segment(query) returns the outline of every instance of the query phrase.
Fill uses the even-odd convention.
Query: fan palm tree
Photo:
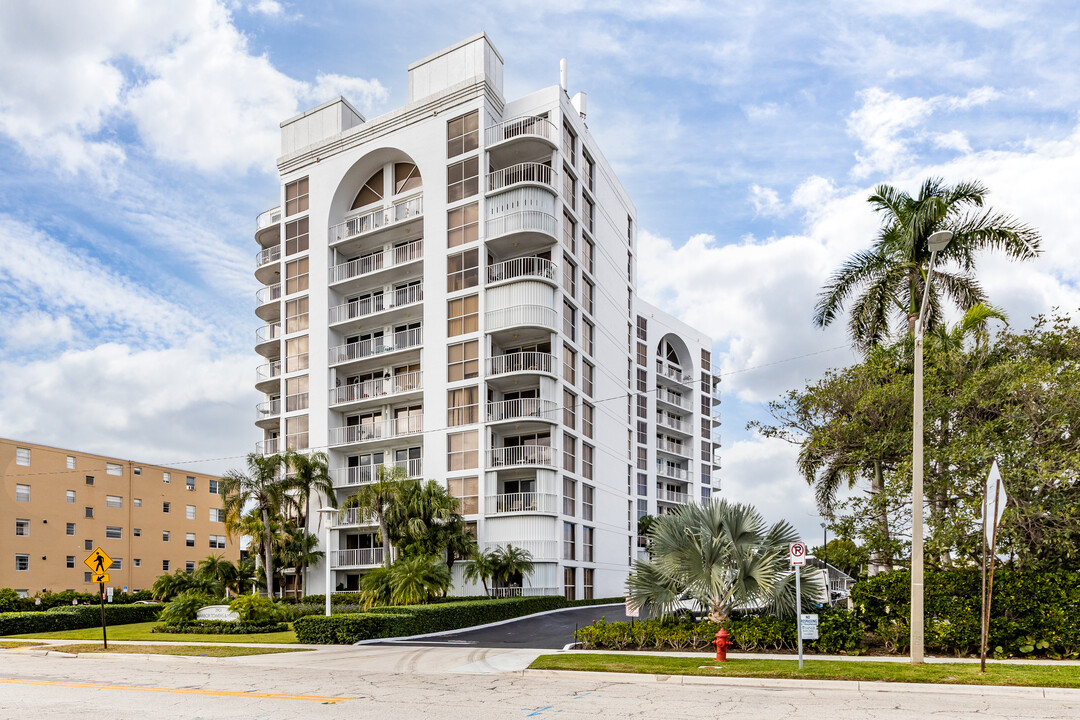
[[[403,605],[420,603],[445,594],[451,583],[450,572],[440,558],[429,555],[418,555],[407,558],[400,558],[389,567],[387,580],[391,591],[391,599],[394,604]]]
[[[498,552],[489,549],[476,553],[462,571],[465,580],[482,582],[486,595],[490,596],[490,590],[488,584],[488,579],[493,577],[498,573],[500,565],[500,557]]]
[[[1040,254],[1040,232],[1006,215],[982,207],[989,190],[979,181],[965,181],[950,187],[937,177],[925,180],[916,199],[893,186],[879,185],[868,200],[876,212],[883,214],[882,225],[871,248],[854,254],[828,281],[815,308],[814,323],[822,327],[830,325],[849,305],[849,334],[854,344],[863,351],[888,339],[890,317],[898,319],[911,335],[919,313],[930,257],[927,238],[936,231],[947,230],[954,234],[950,244],[937,255],[942,264],[957,266],[958,272],[935,268],[935,282],[930,292],[926,318],[926,329],[933,329],[942,319],[942,294],[964,311],[986,300],[985,292],[974,276],[976,253],[983,250],[1000,250],[1013,260],[1030,260]]]
[[[685,592],[706,610],[711,621],[723,623],[734,608],[746,606],[765,609],[778,615],[789,615],[795,612],[794,586],[788,580],[788,547],[799,538],[786,520],[767,527],[762,515],[751,506],[714,499],[707,504],[692,504],[656,518],[648,535],[653,551],[652,561],[637,560],[627,583],[632,607],[639,608],[648,603],[667,615],[675,612],[677,599]],[[820,580],[809,572],[803,582],[803,605],[810,605],[823,596]]]
[[[367,516],[374,516],[378,525],[384,552],[383,564],[388,567],[391,557],[391,542],[387,522],[387,513],[400,497],[402,484],[407,478],[404,468],[380,465],[374,482],[362,486],[358,492],[350,497],[343,503],[342,509],[357,508],[360,514]]]
[[[195,573],[196,577],[211,580],[220,584],[224,591],[225,597],[229,598],[229,588],[236,584],[237,574],[237,568],[232,562],[225,559],[223,555],[217,554],[211,554],[198,563]]]
[[[420,554],[438,555],[444,552],[446,545],[446,528],[458,514],[459,501],[449,493],[445,486],[430,480],[425,483],[414,479],[400,481],[397,501],[387,508],[387,523],[389,533],[400,553],[413,555]]]
[[[247,472],[229,470],[223,475],[220,486],[226,521],[226,530],[232,535],[242,519],[246,505],[254,504],[261,516],[266,540],[273,538],[271,518],[279,513],[287,501],[286,484],[281,477],[283,458],[279,454],[264,456],[257,453],[249,453],[247,457]],[[271,542],[267,541],[262,544],[267,595],[271,596],[273,592],[273,565]]]

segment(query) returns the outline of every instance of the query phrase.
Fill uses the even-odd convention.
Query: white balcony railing
[[[374,547],[331,551],[332,567],[370,567],[382,565],[384,552],[382,547]]]
[[[421,433],[423,428],[423,415],[411,415],[410,416],[380,421],[372,423],[368,422],[350,426],[331,428],[329,434],[329,442],[331,446],[347,445],[386,439],[391,439]]]
[[[423,258],[423,242],[421,238],[380,253],[375,253],[351,260],[331,267],[329,271],[329,283],[336,283],[351,279],[362,277],[379,271],[413,262]]]
[[[422,371],[416,371],[393,376],[374,379],[358,383],[345,385],[330,389],[330,405],[354,402],[372,398],[402,394],[422,389]]]
[[[491,265],[487,269],[487,283],[490,284],[520,278],[540,278],[554,282],[557,281],[556,265],[549,260],[530,256],[511,259]]]
[[[691,398],[680,395],[664,388],[657,389],[657,400],[684,409],[691,410]]]
[[[546,185],[554,189],[556,185],[557,174],[550,166],[534,162],[522,162],[487,174],[487,188],[489,192],[501,190],[523,182],[538,183]]]
[[[555,356],[550,353],[529,351],[525,352],[506,353],[505,355],[498,355],[488,359],[487,375],[504,375],[508,373],[525,372],[536,372],[551,373],[555,365]]]
[[[386,337],[380,337],[333,347],[329,350],[329,363],[334,364],[353,361],[383,354],[422,346],[422,328],[414,328],[409,330],[395,333]]]
[[[282,287],[281,283],[277,283],[272,285],[264,287],[257,291],[256,295],[257,303],[261,305],[279,300],[282,295],[281,291]]]
[[[361,300],[331,307],[329,311],[329,323],[335,324],[418,303],[423,300],[423,287],[419,285],[413,285],[408,287],[395,290],[391,293],[378,295]]]
[[[271,455],[276,454],[282,450],[281,438],[271,438],[256,442],[256,453],[263,455]]]
[[[661,451],[681,456],[690,457],[691,455],[691,449],[685,443],[677,443],[670,440],[658,439],[657,442],[657,449]]]
[[[256,422],[269,419],[277,416],[281,414],[281,404],[280,399],[274,399],[269,401],[258,404],[256,408]]]
[[[527,419],[537,419],[557,422],[559,407],[554,401],[535,398],[519,398],[487,403],[487,422],[499,422],[508,420]]]
[[[256,382],[259,383],[271,380],[280,377],[283,363],[279,360],[275,360],[258,367],[256,373]]]
[[[260,344],[279,339],[283,336],[282,327],[280,323],[270,323],[257,329],[256,334],[256,344]]]
[[[555,144],[558,139],[558,134],[554,125],[546,118],[534,116],[524,116],[515,118],[485,128],[485,144],[491,146],[512,139],[531,136],[544,138]]]
[[[562,591],[558,588],[554,587],[496,587],[490,588],[491,597],[498,598],[561,595]],[[552,559],[557,559],[552,556]]]
[[[256,231],[261,230],[268,227],[279,224],[281,219],[281,207],[275,207],[259,214],[256,219]]]
[[[690,422],[681,420],[661,413],[656,413],[656,421],[657,425],[688,434],[692,432],[692,426]]]
[[[518,513],[536,512],[553,514],[558,512],[558,496],[552,493],[520,492],[494,495],[490,495],[485,498],[485,514]]]
[[[385,468],[387,472],[395,472],[399,469],[411,478],[421,477],[423,473],[423,458],[414,458],[398,462],[378,464],[370,464],[351,467],[330,469],[330,474],[333,485],[337,488],[344,488],[368,484],[375,481],[379,476],[380,468]]]
[[[666,490],[658,490],[657,495],[657,500],[664,502],[683,505],[687,504],[691,502],[690,495],[686,493],[672,491],[664,489]]]
[[[400,201],[389,207],[376,209],[361,215],[355,216],[329,228],[329,242],[333,244],[354,237],[360,236],[390,225],[413,219],[423,215],[423,196],[419,196]]]
[[[509,544],[526,551],[532,556],[534,561],[539,560],[559,560],[560,542],[556,540],[512,540]],[[483,544],[483,550],[492,550],[507,544],[502,542],[487,542]]]
[[[505,467],[535,465],[550,467],[555,467],[555,452],[553,447],[540,445],[523,445],[518,446],[495,448],[488,451],[489,467]]]
[[[265,249],[257,253],[257,267],[261,267],[268,264],[276,261],[281,258],[281,244]]]
[[[491,310],[486,313],[486,328],[488,332],[519,326],[539,326],[553,331],[557,329],[558,316],[555,310],[550,307],[542,305],[525,304],[506,308]]]
[[[684,385],[689,385],[693,383],[694,379],[693,374],[685,373],[680,368],[669,364],[662,360],[656,360],[656,372],[659,377],[669,379],[677,383]]]
[[[666,463],[658,462],[656,465],[656,471],[658,476],[685,482],[691,480],[691,473],[685,468],[670,465]]]
[[[556,238],[556,219],[553,215],[537,210],[523,210],[485,220],[485,231],[487,239],[491,240],[508,234],[520,232],[540,232]]]

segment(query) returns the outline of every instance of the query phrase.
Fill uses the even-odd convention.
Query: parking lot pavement
[[[431,646],[471,646],[489,648],[512,648],[561,649],[573,641],[573,633],[576,628],[589,624],[602,617],[609,621],[627,621],[624,606],[620,604],[577,608],[524,618],[486,628],[459,631],[451,634],[411,640],[389,641],[385,644],[411,644]]]

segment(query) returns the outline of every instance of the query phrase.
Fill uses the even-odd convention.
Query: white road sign
[[[800,633],[803,640],[816,640],[819,638],[818,627],[819,616],[816,614],[800,614]]]
[[[796,567],[801,567],[806,565],[806,545],[800,542],[791,543],[789,550],[789,558],[791,566]]]

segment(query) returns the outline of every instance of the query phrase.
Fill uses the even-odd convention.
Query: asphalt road
[[[573,642],[573,633],[578,627],[589,624],[602,617],[610,621],[626,621],[630,619],[625,614],[623,605],[613,605],[578,608],[517,620],[500,625],[476,630],[466,630],[436,637],[402,641],[394,641],[384,644],[407,644],[429,646],[458,646],[488,648],[507,648],[560,649]]]

